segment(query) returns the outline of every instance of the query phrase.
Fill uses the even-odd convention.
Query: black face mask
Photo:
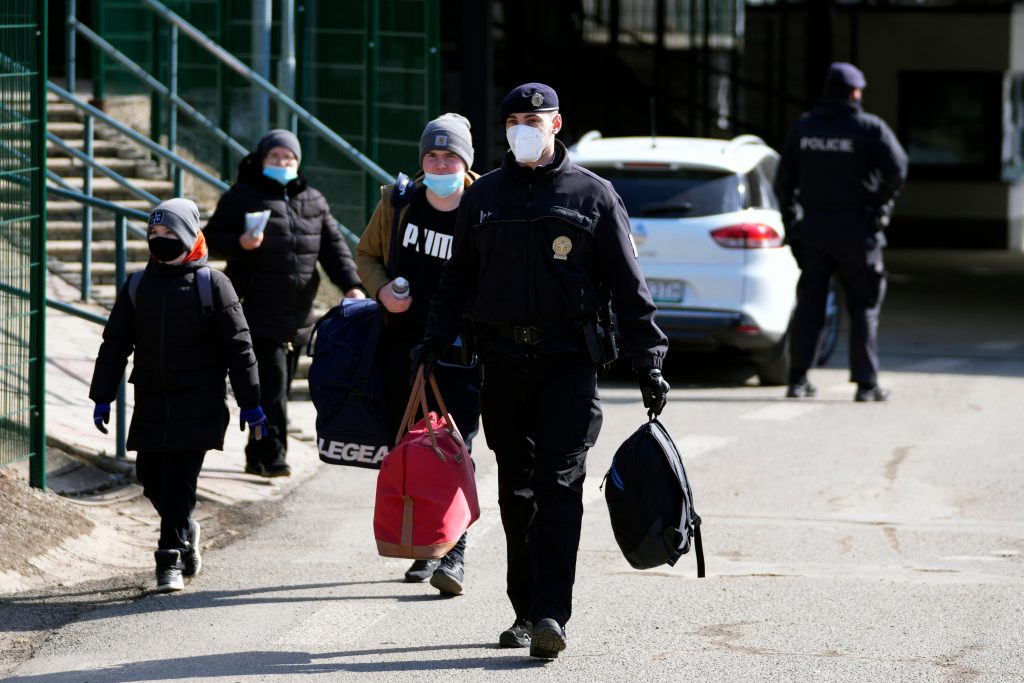
[[[185,252],[185,245],[178,238],[154,237],[148,241],[149,249],[154,258],[159,261],[164,262],[172,261]]]

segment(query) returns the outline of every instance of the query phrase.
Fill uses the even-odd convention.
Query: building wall
[[[867,76],[868,86],[863,97],[866,110],[876,113],[897,129],[900,114],[898,110],[900,73],[908,71],[983,71],[1003,73],[1013,69],[1024,69],[1024,9],[1018,6],[1008,18],[1008,12],[873,12],[842,15],[837,34],[856,37],[844,41]],[[897,206],[897,222],[918,232],[918,239],[929,239],[925,232],[944,231],[951,233],[937,238],[937,242],[951,246],[1006,246],[1021,249],[1024,220],[1024,183],[1009,184],[996,180],[935,180],[915,179],[912,168],[907,186]],[[1002,121],[994,120],[991,125],[1000,126]]]

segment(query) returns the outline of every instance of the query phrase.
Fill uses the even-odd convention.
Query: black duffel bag
[[[701,519],[694,510],[692,493],[680,455],[670,435],[656,418],[652,418],[629,437],[617,450],[603,484],[615,539],[628,562],[636,569],[647,569],[666,564],[672,566],[681,556],[689,551],[693,540],[696,554],[698,577],[705,576],[704,560],[700,532]]]
[[[394,437],[387,428],[380,380],[375,357],[382,321],[382,311],[373,299],[346,299],[329,311],[317,323],[306,351],[313,360],[308,372],[310,397],[317,411],[316,426],[319,456],[322,461],[332,464],[377,469],[390,448]]]

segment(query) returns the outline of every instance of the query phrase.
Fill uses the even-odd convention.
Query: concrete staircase
[[[47,204],[47,254],[49,271],[78,288],[81,284],[82,219],[83,209],[81,204],[52,195]],[[102,125],[97,125],[94,130],[93,155],[96,160],[122,175],[141,188],[161,198],[173,197],[173,186],[159,166],[139,146],[124,140]],[[92,274],[93,300],[108,307],[113,304],[115,271],[114,260],[115,249],[113,214],[99,209],[93,209]],[[71,104],[52,98],[48,102],[47,130],[81,151],[84,145],[82,116]],[[82,190],[84,164],[53,143],[47,142],[47,168],[57,174],[76,190]],[[93,196],[148,213],[152,205],[101,174],[93,171]],[[126,247],[129,272],[144,267],[149,254],[145,242],[129,233]]]

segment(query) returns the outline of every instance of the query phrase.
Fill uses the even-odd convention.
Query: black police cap
[[[558,97],[553,88],[540,83],[526,83],[515,88],[506,95],[500,106],[500,118],[503,123],[511,113],[515,113],[558,111],[559,106]]]
[[[826,86],[831,85],[836,85],[851,88],[862,89],[866,87],[866,80],[862,71],[852,64],[844,62],[835,62],[830,65],[826,79]]]

